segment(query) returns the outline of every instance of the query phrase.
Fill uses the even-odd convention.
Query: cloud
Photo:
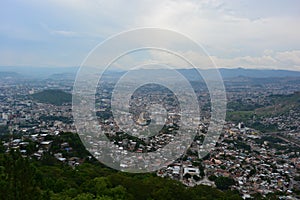
[[[55,35],[67,37],[71,37],[80,36],[80,34],[74,31],[64,30],[57,30],[50,28],[47,24],[43,23],[40,23],[40,24],[42,28],[43,29],[48,33],[52,35]]]
[[[300,51],[287,51],[283,52],[278,52],[275,56],[275,57],[279,62],[284,63],[288,66],[289,65],[300,66]]]
[[[212,67],[223,68],[233,68],[237,67],[252,68],[275,69],[300,70],[300,51],[289,51],[281,52],[265,51],[265,53],[259,56],[242,56],[231,58],[224,58],[216,56],[212,56],[206,55],[202,52],[186,51],[188,52],[177,52],[183,57],[184,57],[190,61],[197,67],[201,69],[214,68]],[[192,66],[186,62],[181,58],[169,53],[158,51],[152,50],[147,52],[149,54],[144,53],[143,55],[145,64],[154,63],[163,63],[175,68],[191,68]],[[142,61],[133,58],[136,57],[140,57],[138,54],[134,53],[128,55],[117,62],[119,68],[128,68],[135,66]]]
[[[222,58],[214,56],[212,56],[212,58],[219,67],[231,68],[234,67],[258,68],[275,69],[283,69],[296,70],[300,70],[300,51],[288,51],[280,52],[266,51],[263,55],[259,56],[249,56],[237,57],[230,59]]]
[[[33,43],[29,53],[45,58],[41,64],[37,59],[32,59],[32,65],[39,65],[47,63],[58,62],[62,60],[60,55],[69,51],[69,57],[65,57],[66,62],[81,64],[78,58],[84,58],[92,48],[106,38],[119,32],[139,27],[157,27],[171,29],[187,35],[205,47],[209,53],[219,66],[226,67],[242,66],[257,67],[276,67],[296,69],[299,65],[299,57],[298,53],[300,45],[299,37],[300,33],[300,16],[296,9],[300,4],[296,1],[269,1],[263,2],[256,0],[246,2],[235,0],[230,1],[218,0],[165,0],[161,1],[157,0],[133,1],[129,4],[127,1],[117,0],[112,1],[98,0],[68,0],[62,1],[56,0],[46,1],[30,0],[26,2],[14,0],[5,3],[0,9],[1,34],[0,39],[7,42],[16,44],[8,49],[4,46],[0,47],[0,52],[11,51],[16,55],[24,53],[24,41],[38,39],[39,43]],[[21,64],[18,60],[13,60],[9,63]],[[47,52],[39,51],[45,47],[49,48]],[[19,41],[17,46],[15,41],[16,37]],[[0,61],[1,66],[4,61]],[[188,53],[192,54],[192,50]]]
[[[55,30],[51,32],[51,34],[60,35],[69,37],[78,36],[78,33],[77,33],[73,31],[58,30]]]

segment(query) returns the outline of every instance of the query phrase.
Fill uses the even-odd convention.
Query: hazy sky
[[[0,0],[0,65],[5,66],[79,66],[91,49],[108,37],[123,31],[140,27],[156,27],[176,30],[191,37],[205,48],[219,67],[231,67],[286,69],[300,70],[300,0],[250,0],[246,1],[240,0],[194,0],[171,1],[157,0],[141,1],[109,0],[103,1],[97,0]]]

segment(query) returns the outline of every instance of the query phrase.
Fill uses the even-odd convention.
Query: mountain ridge
[[[25,76],[29,78],[37,78],[41,79],[58,77],[59,75],[61,79],[64,75],[69,77],[74,77],[75,79],[79,67],[10,67],[0,66],[0,78],[2,73],[17,73],[21,76]],[[300,77],[300,71],[287,70],[281,69],[257,69],[243,68],[218,68],[218,70],[223,79],[229,78],[240,77],[260,78],[281,77]],[[186,69],[183,68],[179,69],[175,69],[188,78],[194,79],[197,72],[196,69],[192,68]],[[204,74],[209,77],[214,77],[215,69],[200,69],[200,72]],[[111,70],[106,73],[113,74],[119,74],[126,73],[126,71],[115,70]],[[154,69],[162,72],[166,72],[170,69]],[[146,71],[148,69],[140,69]]]

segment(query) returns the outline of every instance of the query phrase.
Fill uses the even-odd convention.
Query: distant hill
[[[61,90],[45,90],[31,95],[32,98],[37,101],[41,103],[47,103],[55,105],[62,105],[65,103],[71,103],[72,99],[72,95],[69,93],[65,92]]]
[[[237,77],[240,76],[256,78],[278,77],[300,77],[300,71],[280,70],[276,70],[258,69],[254,69],[236,68],[230,69],[220,68],[219,70],[223,78]]]
[[[15,73],[14,75],[18,74],[25,77],[29,78],[48,79],[46,78],[55,79],[75,79],[76,74],[79,68],[80,67],[28,67],[4,66],[0,66],[0,79],[1,77],[1,73]],[[229,79],[237,77],[261,78],[284,77],[300,77],[300,71],[283,70],[261,69],[232,68],[219,68],[219,71],[223,79]],[[199,80],[199,77],[195,69],[182,69],[177,70],[190,80]],[[119,77],[127,71],[115,70],[106,72],[107,77]],[[207,77],[213,79],[215,78],[214,69],[201,69],[201,73]],[[157,69],[157,73],[168,75],[168,69]],[[148,70],[144,70],[145,72]]]
[[[48,77],[48,79],[57,80],[75,80],[76,74],[77,73],[56,73],[58,74],[53,74]]]
[[[219,75],[225,80],[240,80],[244,81],[248,79],[249,81],[253,81],[254,78],[255,83],[257,80],[263,83],[264,79],[281,78],[287,77],[292,78],[300,78],[300,71],[278,70],[269,70],[255,69],[235,68],[229,69],[221,68],[217,71],[219,71]],[[216,80],[216,70],[214,69],[202,69],[198,71],[200,71],[200,75],[196,69],[177,69],[178,72],[182,74],[185,78],[191,81],[203,81],[202,77],[201,76],[205,76],[206,79],[211,80]],[[170,69],[155,69],[155,73],[168,77]],[[148,73],[149,69],[142,69],[141,68],[140,73]],[[153,70],[151,70],[152,72],[153,74]]]
[[[76,73],[79,68],[80,67],[38,67],[20,66],[0,66],[0,73],[5,72],[15,72],[26,78],[43,79],[49,78],[51,75],[56,74],[76,74]]]
[[[226,117],[228,121],[240,122],[241,121],[248,123],[246,124],[250,124],[253,122],[251,122],[254,116],[259,117],[257,118],[264,117],[268,117],[283,116],[287,114],[292,110],[297,113],[299,113],[300,111],[300,92],[295,92],[294,94],[286,95],[271,95],[268,97],[266,97],[270,100],[270,104],[265,106],[259,107],[251,106],[246,106],[242,103],[237,103],[235,104],[236,108],[235,111],[232,111],[228,112]],[[261,125],[260,127],[256,127],[252,124],[253,129],[254,128],[261,129]],[[247,111],[243,108],[247,107]],[[229,102],[229,106],[233,106],[230,104]]]
[[[239,77],[240,79],[241,77],[248,78],[269,78],[294,77],[300,77],[300,71],[279,70],[269,70],[255,69],[235,68],[229,69],[221,68],[220,67],[219,72],[223,79],[230,79]],[[195,69],[179,69],[178,71],[181,73],[190,80],[194,80],[199,79],[197,72]],[[215,79],[216,73],[215,75],[215,70],[211,69],[206,69],[204,70],[200,70],[201,74],[205,76],[206,78],[211,79]]]
[[[300,92],[295,92],[294,94],[286,95],[272,95],[268,97],[271,99],[271,105],[266,107],[261,108],[257,108],[255,111],[257,115],[278,115],[283,114],[290,111],[291,109],[300,111]]]
[[[3,79],[18,78],[22,77],[21,76],[19,73],[7,71],[0,71],[0,78]]]

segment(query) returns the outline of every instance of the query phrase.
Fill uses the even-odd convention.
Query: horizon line
[[[217,70],[224,69],[235,70],[239,69],[250,70],[265,70],[282,71],[291,71],[300,72],[300,68],[299,70],[295,69],[274,68],[258,67],[259,68],[241,67],[219,67],[215,68],[213,67],[209,67],[204,69],[200,69],[198,70],[202,70],[219,69]],[[6,65],[0,65],[0,71],[2,67],[3,68],[11,68],[9,67],[18,68],[38,68],[43,69],[60,68],[80,68],[80,66],[42,66],[24,66],[14,65],[10,66]],[[181,68],[175,68],[179,70],[190,69],[196,69],[194,68],[188,68],[185,67]],[[122,71],[129,71],[125,69],[116,68],[116,70],[113,70],[111,71],[117,71],[117,70]],[[164,68],[156,68],[159,69],[166,69]],[[145,69],[147,69],[146,67]]]

